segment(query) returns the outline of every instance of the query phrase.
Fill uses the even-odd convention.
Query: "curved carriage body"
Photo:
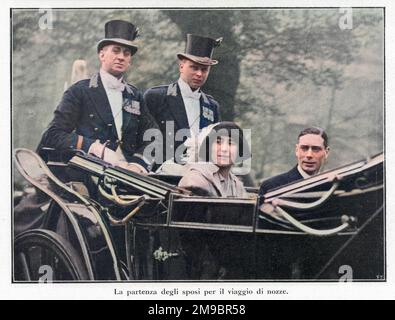
[[[40,281],[42,265],[49,266],[53,273],[53,281],[88,280],[262,280],[325,280],[338,281],[344,274],[344,270],[351,270],[353,280],[385,280],[385,232],[383,188],[383,154],[326,172],[315,177],[294,183],[269,192],[261,200],[252,190],[250,198],[240,199],[198,197],[175,186],[179,177],[158,175],[142,176],[108,164],[86,155],[76,155],[66,164],[45,162],[33,152],[25,149],[15,151],[15,164],[22,175],[43,195],[43,218],[40,225],[29,226],[14,238],[14,281]]]

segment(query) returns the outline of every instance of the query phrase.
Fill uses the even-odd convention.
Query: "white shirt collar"
[[[310,178],[312,175],[310,175],[303,170],[300,166],[299,164],[297,167],[297,168],[299,172],[302,176],[304,179]]]
[[[191,88],[183,79],[179,78],[178,83],[181,93],[183,97],[189,97],[197,99],[199,99],[201,95],[200,87],[194,91],[193,92]]]
[[[114,76],[106,71],[102,69],[100,69],[100,75],[103,85],[106,89],[111,89],[115,90],[120,91],[122,92],[125,88],[125,84],[123,80],[123,76],[120,78],[119,79]]]

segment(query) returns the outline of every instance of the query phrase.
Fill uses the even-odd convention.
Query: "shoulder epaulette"
[[[156,89],[165,88],[169,86],[167,85],[158,85],[160,86],[156,86],[149,88],[149,90],[152,89]]]

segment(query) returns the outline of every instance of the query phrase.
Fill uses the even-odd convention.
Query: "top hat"
[[[185,53],[178,53],[177,56],[180,59],[186,58],[200,64],[205,65],[211,66],[212,65],[216,65],[219,61],[211,59],[215,47],[218,47],[221,43],[223,38],[215,39],[200,36],[191,34],[187,34],[187,38],[185,50]]]
[[[128,47],[131,51],[132,56],[137,52],[138,48],[132,41],[138,36],[138,29],[133,24],[126,21],[120,20],[110,20],[105,25],[105,38],[99,41],[97,45],[97,50],[98,52],[105,46],[109,44],[119,44]]]

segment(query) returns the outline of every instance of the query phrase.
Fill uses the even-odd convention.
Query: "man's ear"
[[[100,61],[103,57],[104,55],[104,51],[102,48],[99,52],[98,57],[99,55],[99,59]]]
[[[298,148],[299,148],[297,143],[296,145],[295,143],[295,155],[298,156]]]
[[[325,159],[327,159],[329,155],[330,149],[330,147],[327,147],[325,151]]]
[[[179,60],[179,64],[178,62],[179,67],[179,71],[181,72],[183,68],[184,64],[184,61],[183,60]]]

